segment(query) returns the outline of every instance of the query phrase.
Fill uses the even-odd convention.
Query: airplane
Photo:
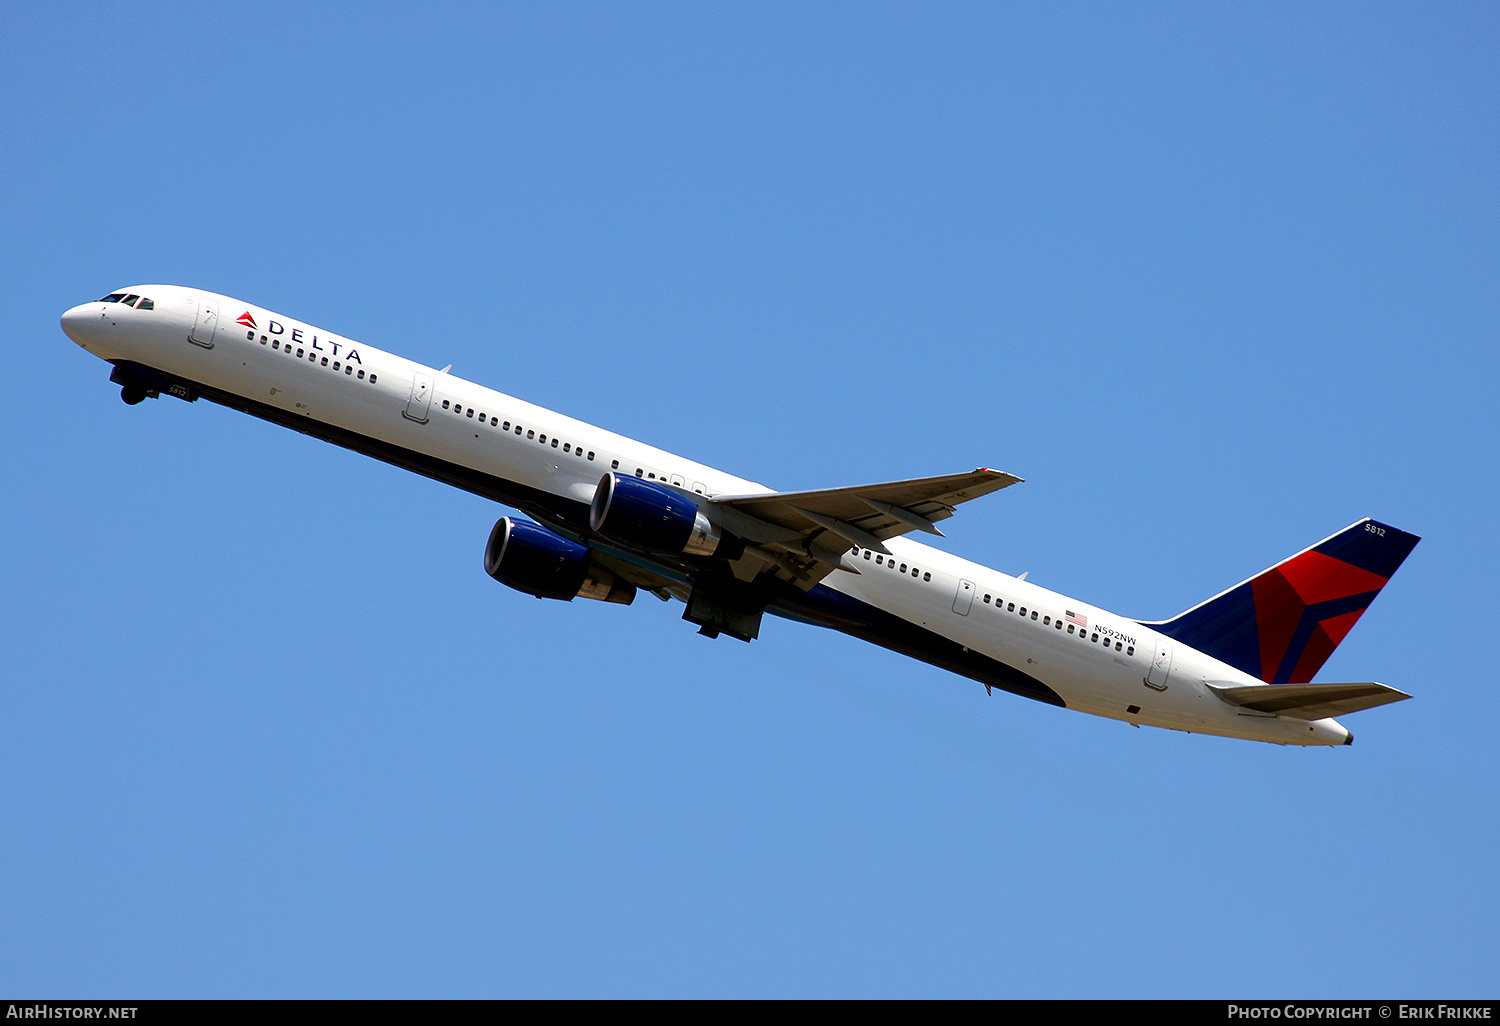
[[[1127,618],[915,541],[912,532],[935,535],[960,504],[1016,484],[1022,479],[994,469],[819,490],[780,492],[454,376],[249,303],[190,287],[139,284],[65,311],[61,328],[77,345],[114,366],[110,376],[128,405],[163,395],[218,403],[483,496],[526,515],[498,519],[483,551],[483,570],[498,582],[534,597],[630,604],[641,591],[684,603],[683,618],[709,638],[756,639],[764,612],[839,631],[1009,693],[1131,724],[1290,745],[1340,746],[1353,739],[1336,717],[1411,697],[1379,682],[1312,683],[1313,677],[1420,539],[1367,517],[1167,621]]]

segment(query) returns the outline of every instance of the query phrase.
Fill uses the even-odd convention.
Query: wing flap
[[[1318,683],[1225,687],[1208,684],[1221,699],[1251,710],[1309,720],[1339,716],[1410,698],[1408,694],[1382,684],[1371,682],[1354,683]]]

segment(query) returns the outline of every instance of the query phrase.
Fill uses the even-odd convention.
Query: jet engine
[[[535,524],[506,517],[497,521],[489,536],[484,555],[484,568],[487,574],[501,583],[534,597],[567,600],[580,597],[629,605],[637,595],[635,585],[596,565],[589,549]]]
[[[604,537],[629,547],[648,552],[674,555],[681,554],[733,558],[729,550],[738,547],[732,538],[706,517],[690,497],[661,483],[611,472],[602,477],[596,489],[590,508],[590,527]]]

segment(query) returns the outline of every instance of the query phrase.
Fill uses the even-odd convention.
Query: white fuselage
[[[573,502],[589,503],[601,476],[613,470],[646,476],[709,496],[766,492],[771,489],[251,304],[195,289],[154,284],[124,290],[152,298],[155,308],[141,311],[118,303],[87,303],[64,314],[63,328],[78,344],[104,360],[137,364],[323,424]],[[1219,699],[1207,685],[1239,687],[1263,682],[1139,623],[904,537],[887,539],[890,566],[865,549],[850,555],[861,573],[833,572],[822,584],[1044,682],[1072,709],[1137,724],[1272,742],[1311,745],[1344,745],[1349,733],[1334,719],[1309,721],[1254,712]]]

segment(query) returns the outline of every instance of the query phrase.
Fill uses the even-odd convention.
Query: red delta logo
[[[249,311],[245,311],[241,316],[236,319],[236,322],[253,329],[257,329],[257,325],[253,317]]]

